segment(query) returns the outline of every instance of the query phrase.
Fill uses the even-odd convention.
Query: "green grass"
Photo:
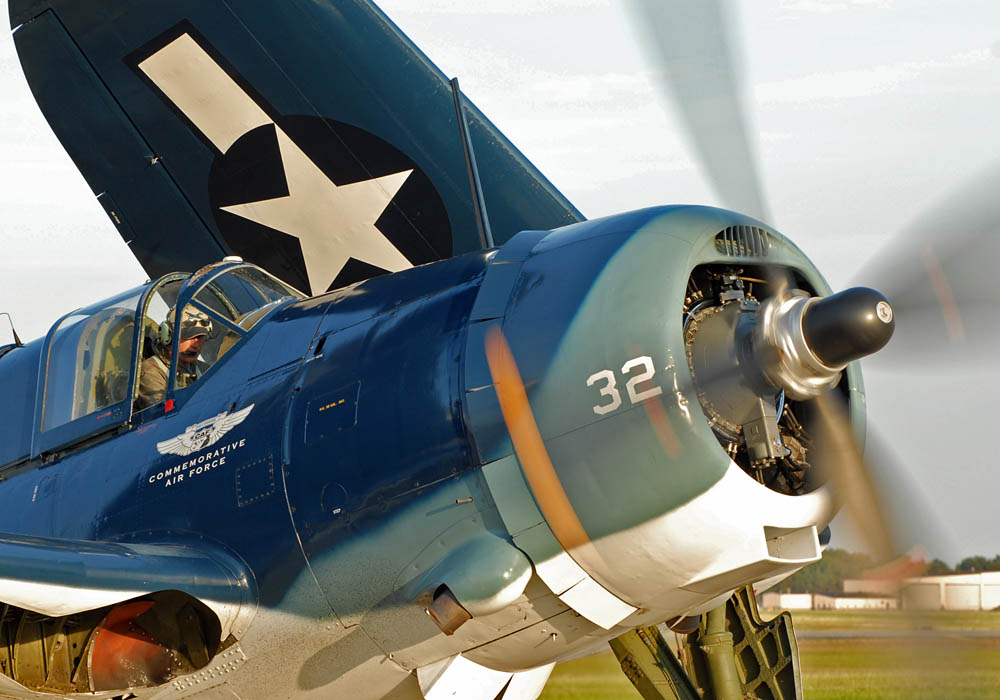
[[[1000,697],[1000,639],[945,638],[932,640],[866,639],[839,640],[817,639],[799,640],[805,695],[809,700],[882,700],[983,699]]]
[[[623,673],[616,658],[610,651],[602,654],[559,664],[555,668],[539,700],[624,700],[630,698],[638,699],[641,697]]]
[[[966,638],[954,633],[963,630],[1000,629],[1000,612],[889,613],[880,611],[813,611],[793,614],[797,630],[878,629],[932,629],[944,632],[936,638],[838,639],[798,639],[806,700],[982,700],[1000,698],[1000,639]],[[541,700],[626,700],[640,697],[621,671],[615,658],[610,652],[558,665],[541,696]]]
[[[927,629],[947,631],[976,630],[1000,630],[1000,611],[936,611],[932,612],[914,611],[796,611],[792,613],[795,630],[843,630],[853,629],[876,630]],[[763,612],[766,620],[774,613]]]

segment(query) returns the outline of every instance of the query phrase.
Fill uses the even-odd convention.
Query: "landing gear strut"
[[[752,587],[748,586],[737,591],[725,604],[703,615],[698,630],[679,639],[679,660],[657,627],[638,628],[611,641],[611,646],[626,675],[645,700],[741,700],[748,698],[759,700],[799,700],[803,697],[797,646],[790,614],[786,611],[767,623],[760,618]]]

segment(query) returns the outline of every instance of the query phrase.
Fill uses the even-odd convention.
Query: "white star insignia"
[[[413,169],[339,187],[332,182],[274,122],[254,99],[186,32],[141,62],[138,66],[222,154],[245,134],[261,126],[273,124],[290,194],[283,197],[222,207],[223,210],[299,238],[312,293],[326,291],[351,257],[394,273],[409,268],[411,264],[375,225]]]
[[[372,179],[340,186],[331,181],[286,134],[276,127],[276,133],[287,182],[289,195],[277,198],[223,207],[226,211],[293,236],[299,239],[312,292],[319,293],[325,291],[352,257],[363,262],[393,272],[409,268],[411,264],[374,224],[413,170],[408,170]]]

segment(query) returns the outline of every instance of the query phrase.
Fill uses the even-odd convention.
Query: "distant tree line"
[[[843,592],[843,580],[862,578],[865,571],[873,567],[875,563],[869,556],[840,549],[830,548],[825,551],[821,560],[800,570],[779,585],[780,591],[794,593],[822,593],[833,594]],[[962,560],[953,568],[938,558],[930,562],[924,575],[943,575],[957,573],[976,573],[986,571],[1000,571],[1000,553],[992,558],[979,555],[968,557]]]
[[[795,593],[822,593],[833,594],[843,592],[843,579],[861,578],[864,571],[874,566],[873,560],[867,555],[829,547],[823,554],[821,560],[798,571],[779,585],[781,591]]]
[[[987,571],[1000,571],[1000,554],[990,558],[979,555],[964,558],[952,569],[944,562],[939,559],[935,559],[929,564],[926,575],[941,575],[955,573],[977,573]]]

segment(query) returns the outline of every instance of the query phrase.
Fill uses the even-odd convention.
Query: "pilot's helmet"
[[[211,334],[213,329],[211,318],[203,312],[191,306],[186,306],[182,314],[180,325],[180,339],[185,340],[200,336],[207,336]],[[160,324],[160,340],[163,345],[169,344],[175,318],[175,309],[171,308],[164,322]]]
[[[183,310],[180,327],[180,336],[182,340],[193,338],[199,336],[207,336],[211,334],[213,329],[212,322],[209,316],[203,312],[190,306]]]

